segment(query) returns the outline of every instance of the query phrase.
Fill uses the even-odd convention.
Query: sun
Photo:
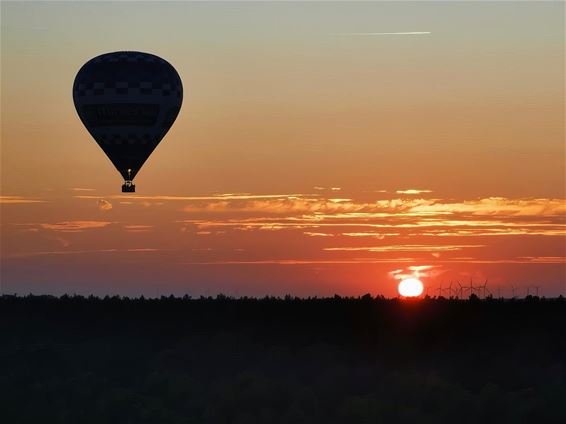
[[[406,297],[416,297],[422,294],[423,290],[423,285],[421,281],[415,278],[408,278],[403,280],[399,283],[398,290],[400,295]]]

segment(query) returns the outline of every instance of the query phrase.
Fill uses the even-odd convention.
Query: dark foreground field
[[[331,423],[540,423],[566,423],[566,302],[562,300],[480,300],[463,301],[436,299],[407,302],[372,298],[286,299],[215,299],[163,298],[159,300],[67,297],[15,297],[0,297],[0,421],[4,423]]]

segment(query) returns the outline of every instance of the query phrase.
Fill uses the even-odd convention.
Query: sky
[[[566,249],[564,65],[564,3],[558,2],[41,2],[1,2],[1,291],[5,293],[125,295],[281,295],[314,296],[376,294],[395,296],[401,278],[420,277],[428,294],[436,295],[441,287],[486,283],[493,295],[509,296],[530,293],[552,296],[566,293]],[[184,84],[184,102],[177,121],[136,177],[136,194],[121,193],[122,178],[79,121],[70,91],[77,71],[91,57],[118,50],[139,50],[163,57],[176,68]]]

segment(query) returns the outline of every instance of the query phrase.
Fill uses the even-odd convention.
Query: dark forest
[[[54,296],[5,296],[0,297],[0,321],[2,336],[0,347],[0,405],[3,423],[395,423],[487,423],[566,422],[566,300],[529,297],[522,299],[458,299],[428,298],[417,300],[386,299],[367,295],[356,298],[231,298],[221,295],[214,298],[166,297],[156,299],[109,297]]]

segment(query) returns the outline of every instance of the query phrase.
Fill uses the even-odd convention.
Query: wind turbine
[[[458,294],[458,298],[463,297],[464,297],[464,290],[467,288],[463,286],[462,285],[458,280],[457,284],[459,285]]]
[[[446,287],[446,291],[448,291],[448,298],[452,298],[452,284],[453,284],[451,280],[447,288]]]
[[[491,294],[491,293],[487,288],[488,279],[486,279],[483,286],[480,286],[481,289],[483,289],[483,297],[485,300],[486,296],[486,292],[489,292],[490,296]]]

